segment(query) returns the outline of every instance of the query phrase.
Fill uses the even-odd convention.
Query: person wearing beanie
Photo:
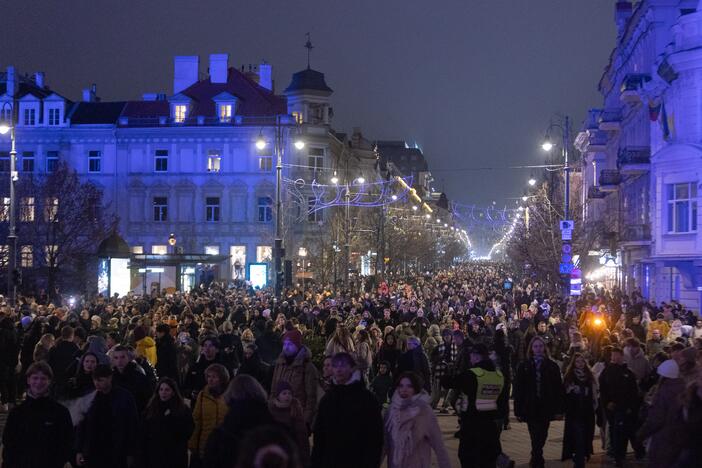
[[[660,378],[658,388],[648,411],[646,419],[636,435],[640,443],[649,438],[648,453],[649,466],[655,467],[674,466],[681,452],[684,448],[686,437],[685,425],[679,423],[682,407],[681,395],[685,393],[685,382],[680,376],[680,370],[676,360],[670,359],[660,364],[656,370]]]
[[[310,454],[309,436],[304,416],[302,406],[299,400],[293,396],[293,388],[286,380],[280,380],[273,389],[269,403],[269,410],[274,420],[287,428],[297,443],[303,466],[309,466]]]
[[[271,388],[276,389],[279,381],[286,381],[291,386],[293,395],[301,403],[304,414],[304,419],[307,425],[311,426],[316,409],[317,397],[317,370],[311,360],[311,354],[308,348],[303,345],[302,335],[299,330],[293,329],[286,332],[283,336],[283,349],[275,364]]]
[[[145,358],[153,368],[157,363],[157,354],[156,343],[153,338],[147,335],[147,329],[143,326],[139,326],[134,329],[133,334],[137,355]]]

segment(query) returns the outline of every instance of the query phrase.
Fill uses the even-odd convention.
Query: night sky
[[[0,35],[0,66],[15,65],[20,72],[46,71],[46,84],[72,99],[80,99],[80,90],[95,82],[102,100],[136,99],[144,92],[172,92],[173,55],[201,55],[201,73],[205,73],[209,53],[230,53],[230,65],[257,63],[264,59],[272,64],[278,92],[288,85],[290,75],[306,66],[305,33],[311,32],[313,44],[312,67],[325,73],[328,84],[333,88],[334,128],[348,132],[358,125],[370,139],[403,139],[420,144],[436,177],[435,188],[446,191],[450,199],[484,206],[495,200],[499,206],[522,194],[530,170],[463,171],[459,169],[543,163],[538,145],[553,113],[570,113],[578,129],[587,109],[601,104],[596,85],[615,42],[614,0],[445,0],[434,2],[419,0],[246,0],[108,0],[10,0],[3,2]]]

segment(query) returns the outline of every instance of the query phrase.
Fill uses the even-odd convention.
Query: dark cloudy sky
[[[0,35],[0,66],[15,65],[21,72],[45,71],[48,85],[76,100],[82,88],[95,81],[103,101],[138,97],[144,92],[171,92],[173,55],[201,55],[201,72],[205,72],[208,53],[227,52],[232,64],[257,63],[263,58],[273,65],[278,90],[287,85],[291,74],[305,66],[304,32],[311,32],[314,45],[312,67],[324,72],[334,92],[335,127],[346,132],[359,125],[371,139],[405,139],[421,145],[435,174],[437,190],[444,187],[450,199],[483,205],[521,195],[529,170],[460,171],[469,168],[542,163],[538,143],[553,113],[570,113],[579,127],[587,109],[601,104],[596,85],[614,44],[613,0],[112,0],[5,0],[2,4]]]

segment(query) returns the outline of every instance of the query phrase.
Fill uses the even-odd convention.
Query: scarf
[[[409,451],[413,450],[414,442],[412,434],[415,420],[421,409],[422,401],[427,405],[430,399],[429,395],[425,392],[415,395],[407,399],[402,399],[396,391],[392,398],[388,413],[386,424],[386,429],[393,443],[393,462],[394,466],[404,466],[403,460],[410,454]]]

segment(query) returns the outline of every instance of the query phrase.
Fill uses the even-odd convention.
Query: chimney
[[[17,86],[18,84],[16,71],[14,66],[8,66],[6,76],[6,88],[7,88],[6,92],[9,97],[14,97],[17,90]]]
[[[173,93],[176,94],[194,84],[198,81],[199,65],[199,56],[174,56],[174,70]]]
[[[211,54],[209,57],[209,71],[210,79],[211,83],[226,83],[228,76],[228,54]]]
[[[82,101],[85,102],[93,102],[93,95],[90,88],[84,88],[82,92]]]
[[[259,85],[273,92],[272,73],[272,66],[264,61],[259,65]]]
[[[623,35],[629,19],[632,14],[632,5],[629,0],[621,0],[616,2],[615,9],[615,21],[617,28],[617,32],[619,38]]]
[[[156,101],[157,99],[157,93],[144,93],[142,96],[142,100],[145,101]]]
[[[40,88],[44,88],[44,80],[45,76],[44,72],[36,72],[34,76],[36,86]]]

